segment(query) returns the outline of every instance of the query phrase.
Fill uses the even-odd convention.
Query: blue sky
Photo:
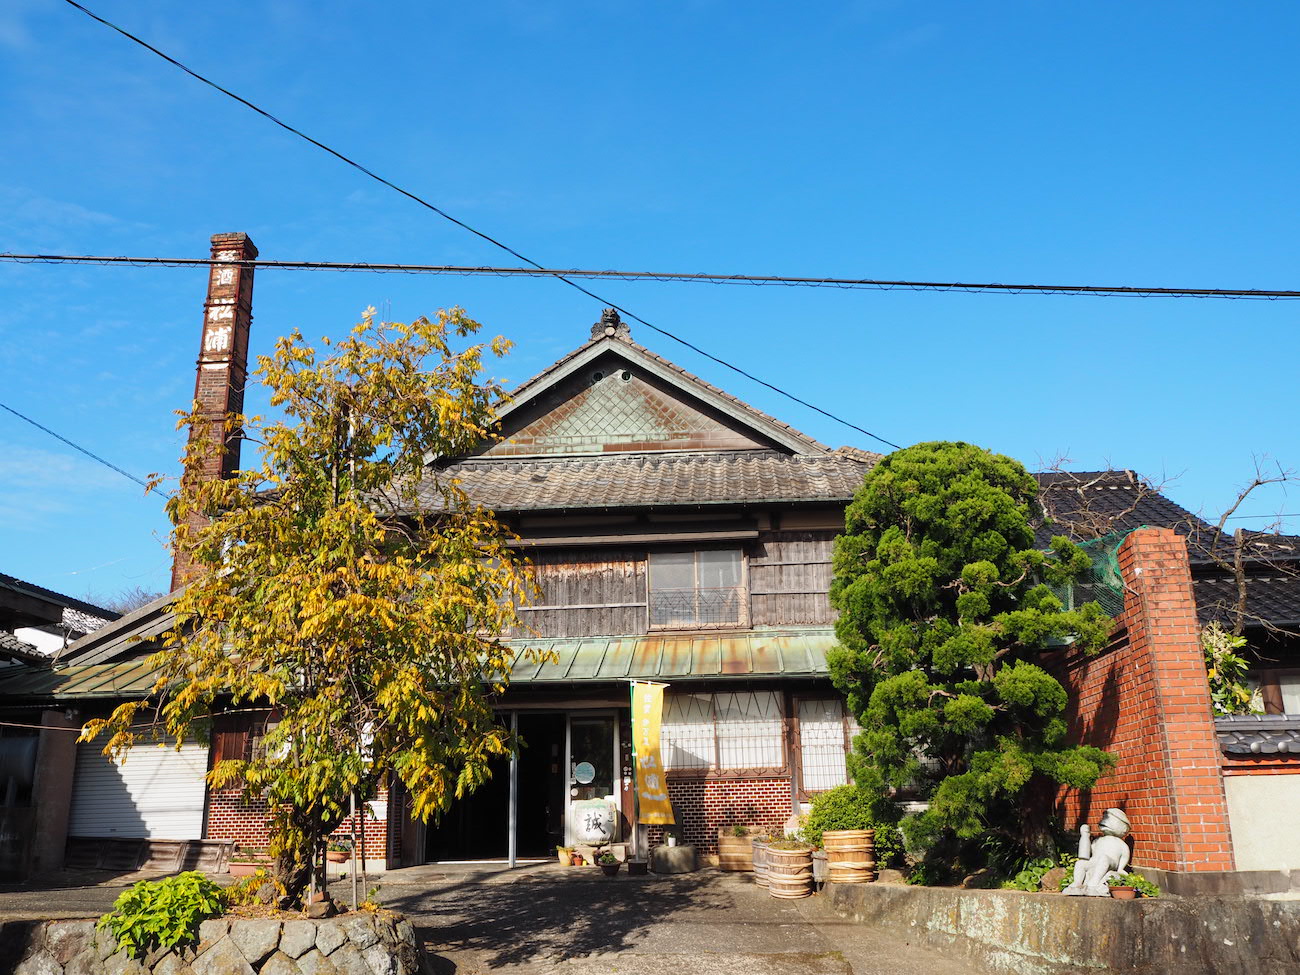
[[[1295,289],[1298,7],[1290,4],[600,2],[354,3],[296,0],[230,4],[93,0],[90,8],[545,265],[735,273]],[[1295,303],[799,290],[605,282],[597,289],[649,320],[893,441],[965,438],[1036,466],[1063,454],[1079,469],[1120,465],[1171,483],[1166,491],[1189,509],[1219,512],[1252,474],[1254,457],[1298,466]],[[58,0],[10,0],[0,10],[0,250],[205,257],[211,233],[246,230],[266,258],[503,264],[504,255],[206,88]],[[174,470],[181,446],[172,414],[191,397],[204,291],[203,271],[0,265],[0,399],[137,474]],[[73,595],[166,586],[168,568],[161,500],[0,411],[0,570]],[[296,325],[311,336],[342,332],[369,303],[400,320],[455,303],[518,344],[502,375],[520,381],[582,341],[600,306],[557,282],[261,271],[256,284],[253,353]],[[639,327],[635,339],[829,444],[877,445]],[[1253,515],[1300,510],[1300,501],[1271,490],[1242,510]]]

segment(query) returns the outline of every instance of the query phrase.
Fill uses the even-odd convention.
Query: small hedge
[[[867,799],[854,785],[842,785],[814,796],[811,810],[802,831],[809,842],[821,847],[823,833],[827,831],[864,829],[873,829],[876,862],[880,868],[892,867],[901,862],[903,851],[902,839],[897,826],[873,821]]]
[[[226,897],[222,888],[201,873],[191,871],[157,881],[140,881],[121,894],[114,903],[114,910],[100,919],[97,926],[111,931],[118,946],[138,958],[155,948],[168,948],[197,941],[199,925],[205,920],[222,914],[226,907]]]

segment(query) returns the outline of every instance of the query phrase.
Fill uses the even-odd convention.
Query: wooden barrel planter
[[[731,829],[719,828],[718,834],[719,869],[728,872],[739,872],[753,870],[753,840],[749,835],[737,836]]]
[[[752,866],[754,877],[754,883],[765,888],[769,886],[768,840],[755,839],[752,843]]]
[[[839,884],[856,884],[873,882],[876,878],[876,864],[874,856],[874,830],[838,830],[823,832],[823,845],[827,855],[830,881]]]
[[[783,849],[777,846],[769,846],[767,850],[769,891],[774,898],[793,899],[810,896],[813,892],[812,846],[804,846],[793,849]]]

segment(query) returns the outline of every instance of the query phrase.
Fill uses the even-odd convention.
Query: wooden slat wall
[[[526,622],[540,637],[565,637],[595,635],[634,635],[646,632],[646,564],[644,551],[601,549],[588,551],[530,552],[542,594],[535,606],[564,606],[578,608],[555,609],[531,609],[521,614]]]
[[[750,550],[748,579],[751,596],[751,620],[754,625],[825,624],[833,622],[835,617],[827,596],[831,579],[831,552],[835,533],[830,530],[765,534]]]

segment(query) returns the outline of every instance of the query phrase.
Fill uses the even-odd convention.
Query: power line
[[[144,481],[114,464],[27,416],[1,402],[0,407],[17,417],[89,457],[98,463],[129,479],[148,490],[149,485]]]
[[[261,269],[308,270],[352,272],[571,278],[798,287],[826,287],[844,289],[1027,293],[1116,297],[1188,297],[1233,299],[1292,300],[1300,298],[1300,290],[1189,288],[1121,286],[1017,284],[852,278],[641,271],[606,269],[560,269],[536,267],[407,264],[397,263],[259,260],[223,261],[223,265],[237,265]],[[0,253],[0,261],[19,263],[76,264],[186,268],[213,265],[212,258],[180,258]]]
[[[395,184],[340,152],[313,138],[251,102],[198,73],[179,61],[122,28],[97,15],[75,0],[64,0],[72,7],[158,56],[197,80],[240,103],[280,127],[324,151],[376,181],[538,270],[545,270],[542,265],[498,240],[458,219],[425,199]],[[602,304],[614,308],[625,316],[690,349],[710,360],[786,398],[897,450],[899,445],[756,376],[744,369],[708,352],[691,342],[646,320],[618,304],[595,293],[563,274],[556,274],[552,276]]]

